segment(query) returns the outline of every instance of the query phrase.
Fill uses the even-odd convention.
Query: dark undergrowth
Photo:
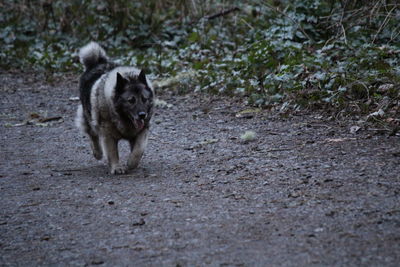
[[[395,133],[399,127],[400,99],[400,6],[396,0],[316,0],[295,0],[197,1],[190,0],[170,1],[137,1],[107,0],[91,1],[27,0],[23,1],[3,0],[0,4],[2,11],[0,15],[0,63],[2,69],[35,70],[49,74],[82,71],[77,59],[77,49],[91,40],[96,40],[104,46],[112,57],[117,58],[121,64],[133,64],[145,69],[154,75],[160,88],[172,88],[182,93],[195,90],[211,93],[243,96],[248,104],[268,108],[278,109],[282,112],[300,109],[321,109],[332,112],[337,117],[352,115],[366,121],[377,121]]]

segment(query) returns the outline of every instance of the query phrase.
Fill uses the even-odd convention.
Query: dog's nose
[[[147,112],[139,112],[138,115],[140,119],[144,120],[145,119],[147,114],[145,113]]]

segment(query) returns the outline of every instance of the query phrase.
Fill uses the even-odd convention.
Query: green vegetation
[[[338,112],[366,114],[382,110],[387,118],[398,123],[396,117],[400,112],[400,5],[397,0],[294,0],[198,1],[194,0],[166,1],[149,0],[143,1],[101,0],[66,1],[52,0],[37,1],[29,0],[21,1],[3,0],[0,7],[3,11],[0,15],[0,62],[2,68],[30,68],[50,72],[76,71],[81,69],[76,56],[77,49],[91,40],[96,40],[124,64],[132,64],[145,68],[162,80],[168,78],[169,82],[159,83],[165,86],[172,85],[180,91],[194,90],[245,96],[251,104],[267,107],[275,106],[297,108],[321,107]]]

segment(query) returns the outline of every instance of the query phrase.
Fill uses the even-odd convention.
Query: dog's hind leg
[[[91,142],[90,141],[91,145],[93,155],[97,160],[101,160],[103,156],[102,148],[101,147],[99,141],[99,137],[96,135],[88,134],[90,138]]]
[[[126,172],[126,168],[120,165],[119,163],[118,144],[118,140],[114,139],[113,137],[109,136],[100,135],[100,139],[110,167],[110,170],[111,174],[123,174]]]
[[[131,150],[127,164],[129,169],[133,169],[137,167],[143,155],[145,147],[147,146],[148,136],[149,129],[144,129],[134,140],[130,140]]]
[[[101,159],[103,155],[101,147],[99,143],[99,138],[97,134],[93,131],[88,121],[87,117],[85,118],[82,105],[79,105],[77,112],[77,115],[75,119],[75,123],[76,125],[82,132],[87,134],[90,138],[91,142],[91,146],[93,153],[94,157],[99,160]]]

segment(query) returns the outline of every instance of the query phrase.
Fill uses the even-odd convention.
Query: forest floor
[[[104,162],[97,161],[92,157],[87,137],[83,137],[74,126],[78,89],[78,77],[73,75],[46,83],[39,75],[0,72],[0,96],[1,100],[0,123],[1,148],[0,177],[0,266],[76,265],[133,266],[348,266],[397,266],[400,261],[400,136],[382,135],[373,129],[350,130],[354,121],[338,122],[316,113],[300,114],[284,117],[266,110],[250,110],[238,99],[197,94],[177,95],[170,91],[158,92],[158,97],[168,104],[157,108],[153,122],[149,144],[139,167],[127,175],[111,176]],[[243,141],[240,136],[247,130],[255,131],[256,137],[251,141]],[[127,144],[121,143],[122,159],[127,159]]]

